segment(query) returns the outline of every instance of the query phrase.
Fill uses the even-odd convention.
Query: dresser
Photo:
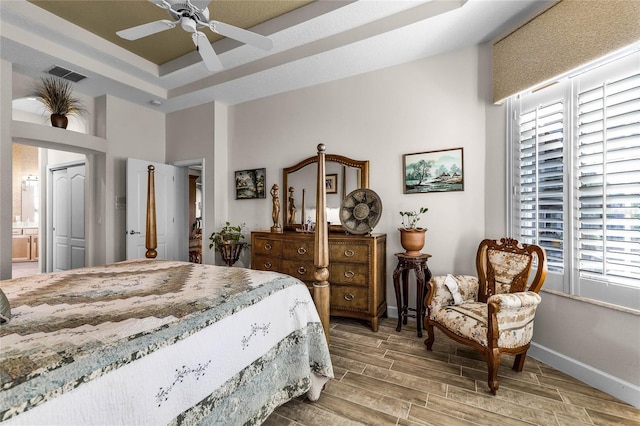
[[[378,330],[378,319],[386,313],[386,234],[374,234],[370,236],[346,235],[342,233],[329,233],[329,255],[330,311],[331,315],[355,318],[369,321],[374,332]],[[265,231],[253,231],[251,235],[251,268],[259,270],[268,270],[284,273],[295,277],[306,283],[312,293],[315,269],[314,262],[314,234],[297,232],[272,233]]]

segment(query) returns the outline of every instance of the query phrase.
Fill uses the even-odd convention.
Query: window
[[[640,310],[640,66],[640,53],[635,52],[589,70],[578,73],[542,90],[513,97],[507,102],[512,121],[509,134],[510,160],[510,226],[512,235],[523,242],[538,244],[547,250],[549,270],[547,285],[554,289]]]

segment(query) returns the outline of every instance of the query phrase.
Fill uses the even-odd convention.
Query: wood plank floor
[[[422,339],[416,336],[415,323],[404,326],[400,333],[395,331],[396,319],[382,319],[378,333],[373,333],[366,323],[332,317],[330,349],[336,378],[328,382],[319,400],[311,402],[302,398],[295,399],[278,408],[264,424],[270,426],[294,425],[316,426],[365,424],[370,425],[595,425],[640,425],[640,410],[635,408],[529,357],[522,373],[511,371],[513,356],[502,356],[499,374],[500,387],[495,397],[490,394],[487,384],[486,364],[478,352],[452,341],[438,333],[432,353],[425,350]]]

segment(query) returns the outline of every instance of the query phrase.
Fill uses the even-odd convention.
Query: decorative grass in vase
[[[31,95],[41,102],[51,115],[51,120],[52,126],[57,127],[66,128],[68,121],[67,116],[74,115],[82,115],[87,112],[81,100],[73,95],[72,88],[70,83],[57,78],[42,78],[39,84],[37,84]]]

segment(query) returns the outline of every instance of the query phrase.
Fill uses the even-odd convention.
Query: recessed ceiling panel
[[[146,0],[79,0],[75,1],[63,0],[28,0],[32,3],[119,46],[158,65],[171,61],[193,51],[194,47],[190,34],[177,27],[134,41],[125,40],[116,35],[117,31],[154,21],[165,19],[172,19],[167,11]],[[311,3],[316,0],[249,0],[213,0],[209,5],[210,19],[215,20],[246,29],[282,15]],[[208,30],[204,30],[211,43],[223,38]]]

